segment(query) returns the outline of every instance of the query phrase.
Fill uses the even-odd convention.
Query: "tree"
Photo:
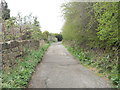
[[[43,39],[47,41],[48,40],[49,32],[48,31],[44,31],[43,34]]]
[[[94,9],[97,20],[99,23],[99,25],[97,29],[98,32],[97,33],[98,37],[102,43],[101,43],[103,47],[107,47],[105,48],[113,46],[118,47],[120,46],[120,43],[118,39],[118,23],[119,25],[118,20],[119,20],[118,15],[118,10],[119,10],[118,6],[118,2],[111,2],[113,3],[107,2],[103,2],[105,3],[97,3],[94,5]],[[105,42],[107,43],[104,43]]]
[[[62,34],[55,33],[53,34],[57,39],[58,41],[62,41],[63,37],[62,38]]]
[[[2,14],[2,19],[5,20],[9,19],[10,17],[10,9],[8,9],[8,5],[5,0],[2,0],[1,2]]]
[[[33,22],[32,26],[33,24],[32,34],[32,38],[38,40],[42,39],[42,33],[40,29],[39,20],[38,22],[37,17],[33,17]]]
[[[63,7],[63,14],[66,22],[65,23],[62,30],[63,30],[62,35],[63,35],[63,39],[65,40],[74,41],[76,44],[86,46],[92,46],[93,43],[94,44],[93,40],[94,42],[97,38],[96,33],[97,24],[94,13],[92,6],[93,6],[93,3],[77,2],[72,2],[65,4],[61,7]],[[92,40],[92,43],[91,42]]]
[[[113,3],[107,2],[92,3],[90,2],[71,2],[66,4],[65,4],[61,7],[63,7],[63,15],[65,19],[65,23],[62,30],[63,39],[67,41],[73,41],[80,46],[88,47],[93,48],[104,48],[109,49],[114,46],[115,47],[119,47],[120,45],[120,43],[118,39],[118,9],[118,2],[111,2]]]

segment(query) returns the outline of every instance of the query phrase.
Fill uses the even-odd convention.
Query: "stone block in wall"
[[[8,53],[9,59],[9,66],[12,66],[12,63],[15,62],[15,55],[12,51],[11,53]]]
[[[40,47],[44,45],[45,43],[45,41],[44,40],[40,40],[39,43],[39,45]]]
[[[19,50],[20,51],[20,55],[23,56],[25,55],[25,51],[26,49],[24,48],[29,48],[28,41],[29,40],[21,40],[23,41],[19,41],[18,51]]]
[[[2,41],[0,44],[0,48],[2,48],[2,50],[13,48],[19,46],[19,42],[15,41],[10,41],[6,42],[3,43]]]
[[[4,41],[3,40],[3,33],[2,35],[3,31],[2,33],[3,27],[2,29],[3,26],[1,18],[0,20],[0,42]]]
[[[29,45],[27,40],[24,40],[20,42],[21,45],[26,48],[29,48]]]
[[[0,42],[0,53],[2,50],[2,46],[3,42]]]
[[[15,41],[10,41],[9,46],[10,44],[10,48],[14,48],[18,46],[19,46],[19,42]]]
[[[6,50],[2,50],[2,54],[6,54],[11,52],[13,50],[9,49],[4,49]]]
[[[15,53],[13,53],[12,51],[11,53],[5,54],[3,56],[3,63],[4,67],[11,67],[16,64],[15,59],[16,61],[16,56],[20,54],[18,53],[13,52]]]
[[[17,52],[19,50],[18,47],[13,47],[15,48],[11,48],[12,53],[13,52]]]
[[[20,55],[23,55],[24,49],[22,45],[21,44],[18,48],[18,49],[20,53]]]
[[[9,51],[6,49],[4,50],[2,50],[2,54],[5,54]]]
[[[18,52],[13,52],[14,56],[14,58],[16,58],[22,55],[21,51],[16,51]]]
[[[2,53],[0,53],[0,70],[2,70],[2,64],[3,66],[2,57]]]
[[[3,61],[2,59],[3,64],[3,68],[8,67],[10,66],[10,62],[8,61],[10,61],[9,56],[9,54],[3,54],[2,57]]]
[[[33,49],[38,49],[39,47],[39,41],[35,40],[33,40],[30,42],[30,46],[29,47]]]
[[[39,41],[35,40],[27,40],[22,42],[24,48],[37,49],[39,48]]]
[[[26,48],[32,48],[31,45],[32,41],[31,43],[31,40],[27,40],[26,46],[28,47]]]
[[[38,49],[39,47],[39,41],[36,40],[35,43],[35,49]]]
[[[6,43],[0,42],[0,50],[3,50],[11,48],[10,47],[8,43]]]

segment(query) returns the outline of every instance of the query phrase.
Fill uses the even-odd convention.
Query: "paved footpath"
[[[73,57],[61,43],[55,43],[51,45],[45,55],[41,63],[37,66],[36,71],[33,75],[28,87],[29,88],[106,88],[110,87],[109,81],[103,78],[98,76],[92,71],[81,65],[80,65],[79,61],[74,59]]]

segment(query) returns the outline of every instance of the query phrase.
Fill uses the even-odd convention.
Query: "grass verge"
[[[48,48],[50,44],[45,44],[45,45],[37,50],[27,50],[25,51],[29,54],[28,55],[23,57],[16,60],[17,64],[14,68],[12,68],[8,71],[7,72],[3,71],[0,72],[2,72],[1,74],[2,78],[2,82],[0,86],[2,86],[2,88],[25,88],[28,84],[31,78],[32,74],[35,70],[35,69],[38,64],[39,63],[40,63],[44,54]]]
[[[79,60],[81,64],[90,68],[91,67],[95,68],[99,71],[97,72],[100,73],[104,76],[105,76],[111,80],[113,84],[113,88],[120,88],[120,82],[119,73],[118,66],[118,62],[111,63],[107,61],[110,61],[107,59],[111,59],[107,56],[108,57],[100,57],[100,59],[98,60],[93,60],[92,56],[93,57],[92,55],[91,57],[91,52],[85,52],[81,50],[76,50],[76,49],[69,46],[66,46],[65,44],[65,46],[71,54]],[[116,61],[118,60],[113,60]]]

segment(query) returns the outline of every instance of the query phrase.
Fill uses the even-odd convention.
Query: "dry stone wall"
[[[15,61],[18,57],[26,55],[25,54],[25,48],[33,49],[36,50],[40,47],[45,44],[44,40],[39,40],[41,41],[35,40],[27,40],[17,41],[11,40],[13,41],[4,42],[0,42],[0,68],[2,69],[6,69],[15,65],[16,65],[16,62]]]

